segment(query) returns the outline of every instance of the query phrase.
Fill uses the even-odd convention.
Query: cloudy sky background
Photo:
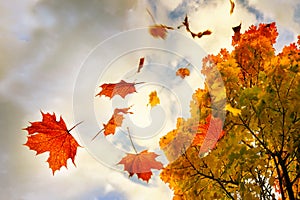
[[[144,28],[153,23],[146,11],[147,8],[152,12],[156,22],[177,27],[184,18],[185,14],[189,15],[192,30],[199,31],[209,29],[213,31],[212,35],[194,40],[208,53],[216,53],[222,48],[231,49],[232,27],[237,25],[242,21],[242,32],[252,24],[276,21],[279,33],[276,47],[277,53],[286,44],[296,41],[296,37],[300,32],[300,0],[241,0],[236,2],[236,7],[233,15],[229,15],[230,4],[228,0],[162,0],[92,0],[88,1],[74,0],[36,0],[10,1],[0,0],[0,11],[2,15],[0,19],[0,121],[1,129],[0,152],[0,199],[28,199],[32,200],[39,199],[134,199],[172,199],[172,193],[165,184],[161,182],[156,173],[148,185],[135,179],[128,179],[127,174],[103,165],[95,155],[93,151],[87,148],[79,148],[76,157],[77,168],[69,162],[67,171],[64,167],[53,176],[46,162],[48,154],[35,156],[35,152],[22,145],[26,142],[26,132],[21,129],[29,125],[27,121],[41,121],[40,109],[46,112],[54,112],[58,115],[62,115],[69,128],[78,121],[74,118],[73,95],[83,61],[94,47],[112,36],[121,32],[138,28]],[[110,113],[111,105],[104,99],[100,105],[96,103],[94,108],[99,108],[104,113]],[[187,46],[175,45],[169,48],[174,52],[178,52],[182,49],[194,57],[194,52]],[[132,60],[127,60],[134,67],[137,63],[137,58],[143,55],[138,52]],[[75,130],[73,136],[82,143],[82,133]],[[172,112],[180,113],[180,105],[177,110],[165,110],[167,119]],[[95,115],[103,122],[108,120],[110,115]],[[108,56],[118,56],[114,49],[110,49]],[[114,77],[104,76],[103,80],[111,78],[115,82],[121,75]],[[89,133],[91,136],[100,127],[93,127]],[[169,63],[175,67],[179,64],[179,60]],[[151,141],[149,148],[155,150],[156,146]],[[135,140],[142,147],[147,142]],[[175,120],[170,120],[171,124],[164,128],[169,129]],[[197,77],[189,79],[193,84]],[[140,95],[141,102],[147,100]],[[159,107],[152,112],[160,112]],[[148,108],[147,119],[151,115]],[[148,43],[154,39],[149,36]],[[140,120],[142,115],[134,116]],[[128,104],[135,101],[128,99]],[[150,124],[145,119],[145,126]],[[190,36],[182,30],[183,35]],[[178,102],[174,94],[174,102]],[[126,42],[119,45],[126,46]]]

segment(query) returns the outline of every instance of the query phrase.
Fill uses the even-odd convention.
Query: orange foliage
[[[261,63],[271,58],[275,54],[275,50],[273,47],[273,45],[276,41],[278,34],[276,26],[274,22],[269,24],[260,24],[258,27],[253,25],[243,34],[242,33],[238,39],[232,39],[232,45],[236,48],[233,52],[237,63],[239,63],[239,67],[241,71],[239,75],[240,82],[246,87],[250,87],[257,84],[257,80],[256,78],[259,72],[265,70]]]

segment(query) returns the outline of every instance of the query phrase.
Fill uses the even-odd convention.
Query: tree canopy
[[[162,180],[167,183],[174,192],[174,199],[276,199],[300,199],[300,193],[300,155],[299,151],[300,141],[300,74],[299,70],[300,62],[300,35],[297,42],[284,47],[281,52],[276,54],[274,46],[278,33],[275,23],[251,25],[248,30],[243,33],[236,31],[232,39],[232,45],[234,49],[230,52],[222,48],[217,55],[209,55],[203,59],[202,72],[205,76],[205,88],[196,90],[190,103],[190,119],[177,118],[177,127],[161,138],[160,145],[170,163],[162,171],[160,175]]]

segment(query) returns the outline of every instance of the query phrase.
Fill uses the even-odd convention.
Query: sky
[[[158,161],[168,164],[158,146],[159,138],[175,127],[177,116],[188,117],[190,97],[194,90],[203,85],[204,80],[199,72],[201,67],[201,58],[207,54],[216,54],[222,47],[232,51],[231,45],[232,27],[242,22],[242,33],[252,24],[276,22],[279,34],[275,48],[279,53],[283,46],[295,41],[300,31],[300,0],[237,0],[234,14],[229,14],[230,7],[229,0],[91,0],[87,1],[75,0],[36,0],[10,1],[0,0],[0,11],[2,15],[0,19],[0,123],[1,127],[0,154],[0,198],[10,200],[29,200],[42,199],[75,200],[120,199],[125,200],[172,199],[172,191],[159,178],[159,171],[154,170],[154,174],[148,185],[135,177],[128,179],[128,173],[122,171],[122,165],[115,165],[125,153],[133,153],[125,126],[130,127],[136,147],[140,151],[146,148],[159,154]],[[46,162],[48,153],[37,155],[22,144],[26,142],[26,131],[21,130],[29,125],[29,121],[41,121],[40,111],[53,113],[62,116],[69,128],[81,120],[85,121],[71,132],[83,148],[78,149],[75,161],[76,167],[70,162],[53,176]],[[156,23],[177,27],[188,13],[191,28],[196,31],[212,30],[213,34],[199,39],[193,39],[183,30],[170,31],[166,40],[150,37],[146,28],[154,23],[146,9],[151,12]],[[147,83],[137,85],[138,92],[125,98],[116,97],[111,100],[106,97],[94,98],[100,90],[99,85],[110,82],[118,82],[122,79]],[[133,114],[125,117],[124,126],[112,137],[99,136],[94,142],[89,141],[110,118],[114,107],[127,107],[131,105]],[[149,93],[156,89],[161,100],[161,105],[151,108],[147,106]],[[177,69],[188,65],[192,68],[191,76],[183,80],[173,75]],[[140,57],[145,57],[145,66],[139,74],[135,73]]]

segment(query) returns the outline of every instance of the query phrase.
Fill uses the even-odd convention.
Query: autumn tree
[[[190,111],[191,117],[187,119],[178,118],[176,128],[161,138],[160,145],[170,163],[162,171],[160,175],[162,180],[167,183],[174,192],[174,199],[275,199],[275,193],[278,199],[300,199],[300,193],[300,155],[299,151],[300,141],[300,74],[299,70],[300,62],[300,37],[298,37],[298,44],[293,43],[283,48],[281,53],[276,54],[273,46],[276,42],[278,34],[275,23],[252,26],[244,33],[239,33],[240,29],[235,31],[232,41],[233,51],[229,52],[224,48],[216,55],[209,55],[203,59],[202,73],[206,76],[205,88],[196,90],[190,104]]]

